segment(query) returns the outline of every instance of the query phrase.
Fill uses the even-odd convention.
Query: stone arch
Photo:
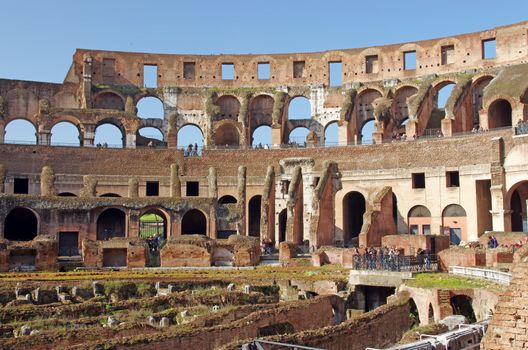
[[[34,123],[27,119],[23,118],[16,118],[11,120],[5,125],[5,130],[4,143],[14,143],[33,144],[37,144],[37,129]]]
[[[264,125],[260,125],[256,128],[255,128],[251,134],[251,143],[253,147],[255,147],[261,145],[266,145],[271,146],[272,144],[272,130],[271,126],[262,124]]]
[[[142,127],[137,130],[136,139],[136,144],[139,145],[146,142],[145,146],[146,145],[148,145],[148,141],[153,140],[160,141],[158,142],[163,142],[164,140],[164,136],[163,132],[160,128],[152,126],[144,126],[146,127]],[[138,139],[141,139],[142,142]]]
[[[442,226],[445,231],[449,230],[450,234],[450,238],[451,244],[458,245],[461,240],[467,241],[467,232],[466,213],[465,209],[461,206],[457,204],[450,204],[443,209],[442,216]]]
[[[430,234],[431,224],[431,215],[430,210],[426,207],[422,205],[416,205],[409,210],[408,215],[408,226],[409,234],[426,234],[424,235]]]
[[[411,323],[411,328],[412,328],[419,325],[420,321],[418,309],[417,305],[413,298],[409,298],[409,316]]]
[[[343,198],[342,206],[343,210],[343,238],[346,246],[355,245],[356,241],[358,238],[363,225],[363,216],[366,210],[366,201],[364,195],[357,191],[349,191]]]
[[[118,198],[123,196],[120,195],[115,193],[111,193],[112,192],[108,193],[105,193],[100,195],[99,197],[108,198]]]
[[[230,119],[231,120],[237,121],[240,111],[241,104],[237,97],[230,95],[223,95],[218,97],[215,103],[219,108],[219,112],[215,115],[215,119],[218,120]]]
[[[497,99],[492,102],[489,106],[488,111],[488,128],[491,129],[512,126],[512,106],[508,100],[504,99]]]
[[[371,120],[375,120],[374,111],[374,107],[373,102],[379,98],[383,95],[381,91],[376,88],[368,87],[359,91],[357,95],[353,113],[352,118],[353,122],[349,124],[351,124],[352,129],[352,134],[356,135],[357,139],[360,140],[361,130],[365,123]]]
[[[61,192],[57,194],[58,196],[63,197],[79,197],[75,194],[70,192]]]
[[[39,219],[38,214],[29,208],[21,207],[16,207],[9,212],[4,221],[4,238],[13,241],[29,241],[34,239],[38,235],[39,227]]]
[[[327,146],[334,146],[339,144],[339,139],[338,135],[339,133],[338,126],[338,122],[336,121],[332,121],[328,123],[327,123],[324,129],[324,145]]]
[[[202,235],[207,235],[207,221],[206,216],[201,210],[197,209],[191,209],[184,214],[182,218],[181,227],[181,235],[197,234]]]
[[[169,235],[170,219],[170,215],[164,210],[160,208],[156,207],[149,207],[142,210],[139,215],[139,233],[140,237],[147,238],[147,237],[158,236],[166,240]]]
[[[302,145],[306,142],[306,138],[310,131],[310,129],[306,127],[302,126],[298,126],[296,127],[295,127],[289,132],[288,139],[289,142],[298,144]]]
[[[219,124],[216,128],[214,134],[214,142],[216,146],[238,146],[240,143],[240,133],[238,127],[234,123],[230,122],[225,122],[223,123],[217,123]]]
[[[94,132],[94,144],[102,144],[106,143],[115,147],[125,147],[126,138],[125,137],[126,134],[123,125],[117,120],[113,118],[105,118],[98,122]],[[117,133],[120,133],[121,139],[119,140]]]
[[[480,127],[480,122],[479,111],[483,109],[483,102],[484,90],[495,77],[492,75],[486,74],[482,74],[473,78],[473,81],[470,90],[472,101],[472,108],[471,115],[473,127]]]
[[[93,103],[93,108],[98,109],[109,109],[123,111],[125,110],[125,98],[117,92],[113,91],[104,91],[94,96]]]
[[[405,85],[400,87],[395,91],[394,96],[393,105],[394,103],[394,110],[392,114],[397,125],[401,124],[403,120],[409,117],[409,111],[407,102],[408,98],[414,95],[418,92],[418,87],[411,85]]]
[[[16,88],[7,92],[5,100],[7,105],[6,115],[8,119],[23,118],[30,120],[35,124],[34,117],[38,112],[39,101],[36,95],[31,91],[27,89],[20,88]]]
[[[304,96],[298,95],[292,97],[288,102],[288,106],[286,118],[288,120],[303,120],[312,118],[311,113],[311,104],[309,99]]]
[[[229,195],[224,195],[218,199],[218,203],[221,204],[235,204],[237,203],[237,199],[233,196]]]
[[[149,96],[144,96],[139,99],[136,104],[137,111],[137,115],[142,118],[157,119],[164,119],[164,106],[162,101],[159,97],[155,96],[147,95]]]
[[[279,243],[285,241],[286,241],[286,236],[287,216],[287,209],[285,208],[279,213],[278,220],[278,241]]]
[[[120,209],[116,208],[107,208],[100,213],[97,218],[96,223],[96,240],[106,240],[117,237],[126,237],[126,215],[124,211]]]
[[[249,200],[248,205],[248,236],[260,237],[261,210],[262,195],[255,195]]]
[[[527,207],[526,202],[528,199],[528,180],[524,180],[526,181],[521,181],[513,185],[508,192],[505,200],[507,208],[511,213],[511,230],[515,232],[521,232],[528,231],[528,224]]]
[[[70,145],[74,145],[78,146],[82,145],[81,131],[79,125],[74,123],[70,121],[59,121],[53,125],[50,131],[50,145],[59,145],[63,144]]]
[[[434,310],[432,305],[433,304],[429,303],[428,312],[428,324],[434,324],[435,322]]]
[[[473,323],[477,321],[476,320],[475,313],[472,304],[472,298],[468,296],[463,294],[458,294],[460,295],[455,295],[450,298],[450,304],[452,308],[454,315],[460,315],[465,316],[469,323]]]
[[[272,118],[274,101],[273,97],[265,94],[261,94],[256,96],[252,98],[249,104],[249,129],[250,135],[253,135],[256,129],[263,125],[270,126],[272,125]]]
[[[196,143],[201,149],[204,144],[204,134],[201,127],[196,124],[188,123],[183,125],[178,129],[177,138],[177,148],[187,148],[189,144],[194,145]]]
[[[373,142],[373,132],[377,130],[376,129],[375,127],[376,123],[375,119],[371,118],[373,119],[368,119],[363,122],[360,129],[359,134],[359,139],[361,144],[372,144]]]

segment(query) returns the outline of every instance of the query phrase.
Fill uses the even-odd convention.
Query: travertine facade
[[[83,240],[97,241],[115,237],[138,237],[143,214],[156,214],[163,218],[163,233],[169,240],[183,234],[203,234],[213,238],[224,238],[233,233],[271,239],[277,246],[282,240],[317,247],[324,245],[379,245],[386,234],[451,234],[453,242],[477,240],[486,231],[524,231],[526,224],[526,200],[528,196],[528,137],[519,121],[528,120],[528,80],[528,21],[481,32],[433,40],[379,47],[310,53],[259,55],[174,55],[77,50],[63,84],[0,80],[0,189],[4,192],[0,204],[0,234],[9,241],[30,240],[37,235],[53,235],[72,250],[81,250]],[[16,119],[28,119],[35,127],[37,145],[15,145],[3,142],[4,129]],[[186,156],[177,147],[178,133],[186,124],[200,127],[204,138],[204,149],[199,156]],[[96,148],[93,143],[98,126],[108,123],[118,126],[122,134],[123,149]],[[65,121],[74,124],[79,132],[80,147],[51,146],[53,125]],[[135,105],[144,97],[154,97],[163,102],[164,119],[139,118]],[[296,98],[307,97],[311,107],[311,118],[295,119],[289,115],[289,104]],[[263,125],[271,127],[270,149],[251,149],[254,130]],[[303,126],[310,130],[304,147],[286,147],[292,130]],[[325,129],[334,122],[338,125],[339,147],[325,147]],[[144,66],[156,66],[157,87],[144,87]],[[330,63],[342,64],[341,86],[330,86]],[[142,127],[155,127],[164,134],[161,142],[138,135]],[[455,85],[443,109],[438,106],[438,92],[448,84]],[[367,135],[361,135],[364,124],[374,120],[373,145],[363,145]],[[258,79],[258,64],[269,65],[270,79]],[[222,67],[234,67],[233,80],[222,76]],[[496,52],[487,52],[490,41],[496,43]],[[68,234],[76,241],[60,240]]]

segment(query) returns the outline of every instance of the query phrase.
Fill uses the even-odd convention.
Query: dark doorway
[[[110,208],[102,212],[99,216],[97,220],[97,227],[96,240],[107,240],[116,237],[125,237],[126,217],[124,212],[118,209],[114,208]]]
[[[287,209],[284,209],[280,212],[279,217],[279,243],[285,241],[286,239],[286,234],[287,214]]]
[[[146,212],[140,216],[140,237],[144,238],[155,237],[159,237],[166,240],[167,234],[167,223],[164,214],[158,210],[154,209]]]
[[[14,181],[14,188],[13,193],[16,194],[28,194],[29,192],[29,180],[26,178],[15,178]]]
[[[365,212],[366,207],[365,198],[360,192],[354,191],[348,193],[343,199],[343,225],[345,245],[349,245],[350,241],[358,237],[362,227],[363,223],[363,216]]]
[[[409,317],[411,321],[411,328],[413,328],[419,325],[420,324],[419,315],[416,303],[415,302],[411,297],[409,300]]]
[[[218,199],[218,203],[221,204],[235,204],[237,203],[237,199],[234,197],[230,195],[224,195]]]
[[[516,189],[512,194],[511,201],[511,219],[512,231],[517,232],[523,232],[523,213],[521,197]]]
[[[78,244],[78,240],[79,232],[59,232],[59,256],[75,256],[79,255]]]
[[[182,235],[194,234],[207,235],[207,230],[206,217],[201,211],[196,209],[192,209],[185,214],[182,219],[181,230]]]
[[[37,236],[38,228],[38,221],[36,215],[29,209],[18,207],[10,211],[5,220],[4,233],[4,238],[9,240],[18,241],[29,241],[33,239]]]
[[[476,319],[472,305],[472,299],[465,295],[459,295],[451,297],[450,301],[453,311],[453,315],[461,315],[465,316],[469,323],[473,323],[476,322]]]
[[[186,184],[186,196],[190,197],[191,196],[199,196],[199,182],[197,181],[187,181]]]
[[[102,197],[113,198],[117,198],[122,197],[118,194],[112,193],[106,193],[99,196]]]
[[[260,235],[260,231],[261,209],[261,201],[262,195],[256,195],[250,199],[248,207],[248,217],[249,221],[248,226],[250,236],[259,237]]]
[[[159,196],[159,181],[147,181],[146,184],[146,196]]]
[[[429,324],[433,324],[435,323],[434,312],[432,305],[433,304],[429,304],[428,318],[428,322]]]
[[[495,101],[490,105],[488,113],[488,125],[489,129],[499,128],[512,126],[512,108],[509,102],[505,100],[501,99],[496,101]]]
[[[396,195],[393,193],[392,193],[393,211],[393,221],[394,219],[395,226],[396,232],[398,228],[398,214],[397,199]]]

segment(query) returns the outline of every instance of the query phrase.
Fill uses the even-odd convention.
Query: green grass
[[[447,273],[421,273],[416,275],[415,275],[413,280],[406,281],[405,284],[411,287],[422,288],[456,289],[485,288],[499,288],[501,287],[492,282],[481,279],[473,278],[468,278],[446,274]]]

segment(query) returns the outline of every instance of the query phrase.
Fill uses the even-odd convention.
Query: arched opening
[[[206,217],[200,210],[196,209],[192,209],[185,213],[182,219],[181,230],[181,235],[190,235],[194,234],[203,235],[207,235],[207,228]]]
[[[262,195],[256,195],[251,198],[248,205],[248,230],[249,236],[260,237],[261,210],[261,201]]]
[[[218,199],[218,203],[221,204],[235,204],[237,203],[237,199],[233,196],[229,195],[224,195]]]
[[[411,329],[415,327],[419,326],[420,322],[418,310],[417,306],[413,298],[409,298],[409,318],[411,322]]]
[[[158,238],[165,240],[167,237],[167,221],[165,217],[164,213],[159,210],[155,209],[151,209],[142,214],[139,219],[140,223],[140,237],[148,239],[149,238]]]
[[[359,192],[353,191],[346,194],[343,199],[343,225],[344,241],[346,246],[357,246],[357,239],[363,225],[363,217],[366,207],[365,197]]]
[[[220,146],[235,146],[239,145],[239,133],[237,128],[231,124],[227,123],[222,125],[215,130],[214,137],[215,145]]]
[[[225,95],[217,98],[216,104],[219,108],[219,112],[215,116],[215,120],[229,119],[237,121],[240,109],[240,104],[239,100],[235,97],[230,95]]]
[[[279,218],[278,222],[279,226],[279,243],[285,241],[286,239],[286,234],[287,214],[287,209],[283,209],[279,214]]]
[[[336,122],[332,122],[328,124],[327,125],[325,129],[325,134],[324,143],[326,147],[332,146],[336,146],[339,144],[338,133],[338,123]]]
[[[15,119],[8,123],[5,129],[4,143],[9,143],[32,144],[37,144],[37,135],[35,126],[30,122],[26,120],[22,119]]]
[[[362,125],[360,133],[360,143],[363,144],[372,144],[373,142],[373,133],[375,129],[375,120],[373,119],[369,119],[371,120],[368,120]]]
[[[418,89],[412,86],[404,86],[396,91],[394,101],[396,109],[395,112],[395,119],[400,127],[404,120],[408,119],[409,115],[408,107],[407,103],[407,99],[417,93]]]
[[[112,92],[105,92],[95,96],[94,100],[93,105],[95,109],[111,109],[115,110],[124,111],[125,109],[124,102],[122,98],[118,95]]]
[[[4,238],[13,241],[29,241],[35,238],[38,232],[38,219],[34,212],[29,209],[21,207],[18,207],[11,210],[5,219],[4,226]]]
[[[94,144],[98,147],[124,148],[124,136],[123,132],[121,128],[109,122],[103,122],[96,127],[95,132]]]
[[[187,156],[200,154],[204,144],[204,137],[201,129],[197,126],[193,124],[188,124],[178,129],[177,140],[177,148],[185,150],[185,155]],[[189,152],[190,148],[193,151]],[[196,153],[194,151],[196,147]]]
[[[306,142],[307,135],[308,135],[310,131],[308,128],[304,127],[297,127],[290,132],[289,137],[289,143],[293,145],[299,145],[304,146]]]
[[[58,196],[65,197],[77,197],[77,195],[73,193],[69,192],[62,192],[58,194]]]
[[[420,234],[429,235],[431,227],[431,214],[428,208],[421,205],[417,205],[409,210],[408,216],[409,234],[415,235]]]
[[[267,147],[271,147],[272,143],[272,129],[270,126],[266,125],[261,125],[255,129],[252,135],[252,144],[253,148]]]
[[[98,197],[108,197],[113,198],[122,197],[118,194],[114,193],[106,193],[102,194]]]
[[[428,324],[434,324],[435,322],[434,311],[431,303],[429,304],[428,313]]]
[[[455,204],[451,204],[446,207],[443,212],[442,217],[442,224],[444,232],[447,233],[449,230],[450,240],[451,244],[456,245],[460,244],[461,240],[466,240],[467,233],[466,232],[466,212],[462,206]]]
[[[470,324],[476,322],[476,317],[472,305],[472,299],[465,295],[457,295],[450,298],[450,303],[453,310],[453,315],[462,315],[467,319]]]
[[[433,106],[423,132],[424,135],[430,135],[437,136],[441,129],[441,120],[445,118],[445,107],[448,100],[455,86],[455,83],[450,81],[446,81],[439,84],[433,88]]]
[[[524,232],[528,231],[527,205],[528,197],[528,181],[524,181],[515,185],[510,191],[511,195],[510,196],[511,224],[511,230],[515,232]]]
[[[250,103],[249,110],[249,122],[250,132],[252,136],[252,145],[259,144],[259,143],[271,145],[271,127],[269,130],[269,140],[268,138],[267,129],[262,130],[258,133],[255,132],[264,125],[269,127],[272,123],[272,119],[274,100],[271,96],[265,95],[260,95],[253,98]],[[260,134],[265,132],[265,134]]]
[[[311,105],[309,99],[303,96],[298,96],[293,98],[290,102],[288,106],[288,111],[287,120],[296,120],[311,119]]]
[[[472,127],[476,128],[480,127],[480,121],[479,112],[483,107],[483,99],[484,89],[486,88],[493,78],[492,76],[485,76],[477,80],[473,85],[472,89],[472,93],[473,99],[472,98],[473,105],[473,109],[471,117],[472,117]]]
[[[447,82],[444,84],[442,84],[438,86],[439,88],[437,89],[435,98],[436,100],[436,104],[437,108],[441,110],[445,110],[445,107],[448,100],[451,95],[453,90],[455,86],[455,83],[451,82]]]
[[[152,127],[143,127],[138,130],[139,135],[144,138],[156,140],[161,141],[163,141],[163,134],[159,129]]]
[[[100,213],[97,219],[96,230],[96,240],[108,240],[117,237],[126,237],[126,217],[125,213],[121,210],[114,208],[109,208]]]
[[[162,101],[155,97],[147,96],[148,97],[141,98],[136,105],[137,109],[137,115],[142,118],[164,119],[164,107]]]
[[[503,99],[500,99],[493,102],[490,106],[488,112],[488,128],[491,129],[512,126],[512,108],[509,102]]]
[[[51,145],[69,145],[80,146],[81,142],[79,128],[71,122],[59,122],[52,127],[51,132]]]

